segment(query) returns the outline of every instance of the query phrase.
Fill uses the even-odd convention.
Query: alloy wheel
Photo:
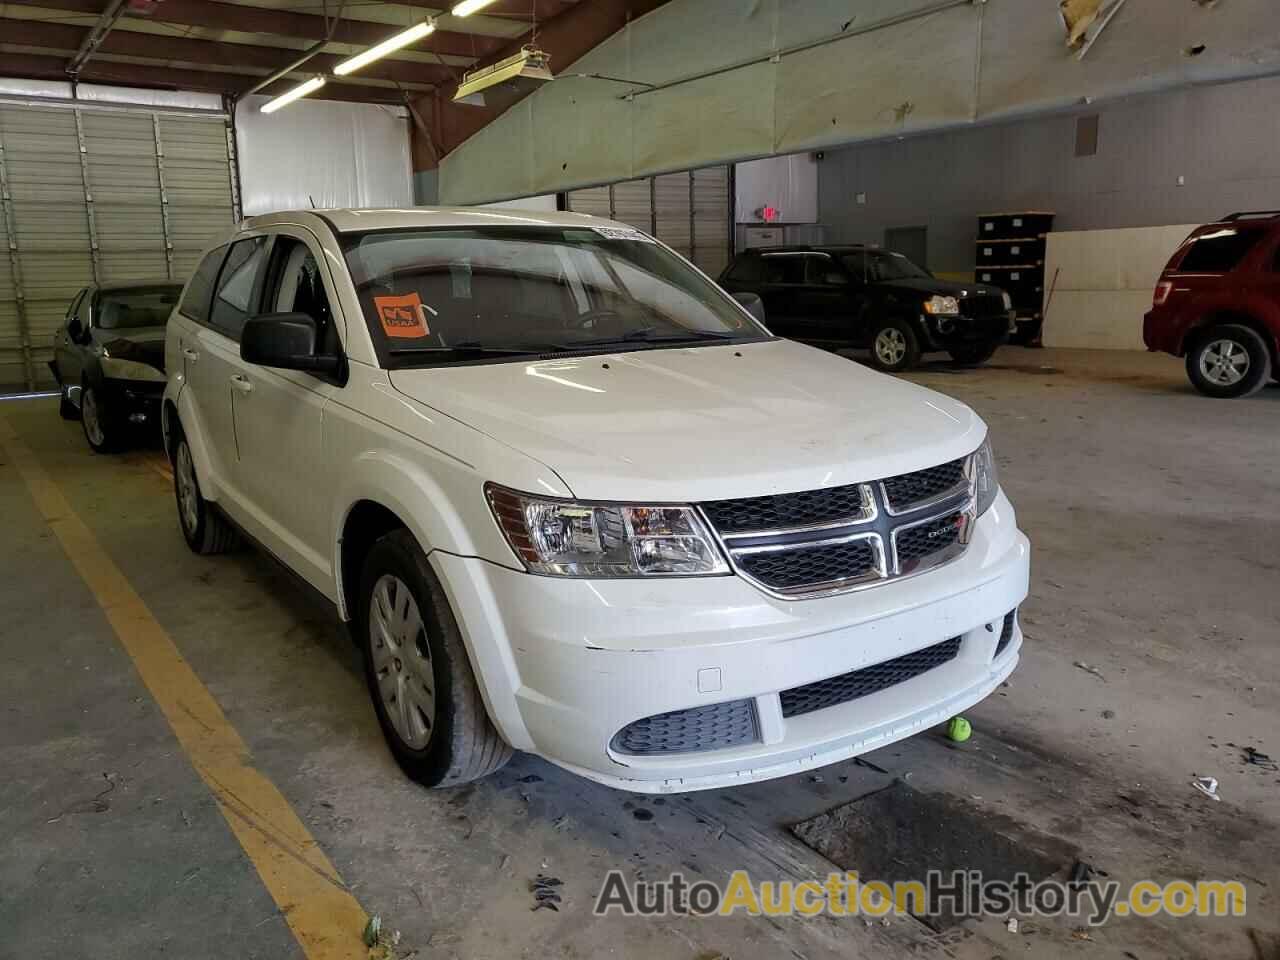
[[[1201,351],[1199,362],[1201,374],[1210,382],[1223,387],[1233,386],[1241,382],[1248,373],[1251,363],[1249,353],[1245,346],[1233,340],[1219,339],[1211,342]]]
[[[907,351],[907,344],[902,332],[894,328],[888,328],[879,332],[875,340],[874,347],[877,358],[886,366],[895,366],[902,361]]]
[[[375,582],[369,607],[369,638],[371,657],[380,696],[388,718],[402,742],[413,750],[424,750],[431,739],[435,724],[435,689],[430,647],[421,613],[410,589],[402,580],[391,574],[384,574]]]
[[[193,537],[198,526],[199,518],[198,491],[191,454],[187,444],[183,441],[178,447],[175,458],[176,464],[175,479],[181,518],[184,527]]]
[[[102,427],[100,411],[98,405],[95,391],[86,388],[82,391],[81,412],[84,429],[91,443],[95,446],[103,446],[105,442],[105,435]]]

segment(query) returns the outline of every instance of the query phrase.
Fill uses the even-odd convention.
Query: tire
[[[70,421],[78,420],[80,416],[78,408],[70,401],[68,388],[64,383],[60,388],[60,392],[59,413],[62,419]]]
[[[190,549],[199,555],[211,555],[229,552],[240,545],[240,537],[236,530],[201,494],[189,446],[185,437],[180,432],[175,439],[173,463],[175,498],[180,526]]]
[[[896,373],[910,369],[918,364],[921,354],[920,342],[915,330],[910,321],[891,319],[874,325],[874,333],[871,339],[871,361],[873,366],[882,371]]]
[[[949,353],[955,365],[964,367],[979,366],[990,360],[998,348],[999,343],[991,343],[963,347],[950,350]]]
[[[84,436],[91,450],[98,454],[108,454],[118,451],[121,445],[118,426],[112,417],[109,406],[104,405],[97,390],[86,382],[82,384],[80,415]]]
[[[1237,324],[1218,324],[1205,329],[1196,339],[1186,358],[1187,374],[1192,384],[1200,393],[1213,398],[1239,398],[1247,396],[1261,389],[1271,379],[1271,356],[1267,345],[1260,335],[1248,327]]]
[[[413,536],[404,530],[395,530],[375,542],[365,561],[361,577],[355,627],[364,659],[367,683],[381,729],[395,760],[408,777],[428,787],[443,788],[470,782],[501,769],[514,753],[489,720],[458,626],[442,587]]]

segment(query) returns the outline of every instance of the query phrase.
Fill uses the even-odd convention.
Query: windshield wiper
[[[491,345],[470,341],[444,346],[429,346],[393,348],[389,350],[391,356],[473,355],[527,355],[563,351],[565,347],[553,344]]]
[[[658,333],[656,327],[641,327],[621,335],[568,342],[568,348],[589,347],[617,344],[649,344],[704,341],[733,339],[734,335],[694,331],[686,331],[666,334]]]

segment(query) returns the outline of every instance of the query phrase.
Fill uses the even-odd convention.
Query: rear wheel
[[[1186,357],[1187,372],[1192,384],[1202,393],[1213,398],[1237,398],[1247,396],[1257,391],[1268,382],[1271,376],[1271,358],[1267,345],[1259,334],[1248,327],[1237,324],[1220,324],[1209,328],[1200,335]]]
[[[443,589],[417,543],[407,531],[397,529],[378,540],[369,552],[362,573],[356,624],[365,661],[366,679],[380,725],[394,758],[409,777],[429,787],[451,787],[488,775],[503,766],[513,754],[488,717],[456,622]]]
[[[185,437],[178,435],[173,456],[175,495],[181,529],[190,548],[197,554],[209,555],[227,552],[239,545],[239,535],[235,529],[201,494],[190,448]]]
[[[888,372],[902,372],[915,366],[920,358],[921,350],[917,334],[909,322],[902,320],[887,320],[876,325],[871,345],[871,361],[878,369]]]
[[[995,343],[952,348],[949,353],[954,363],[959,366],[976,366],[986,363],[995,353],[999,345]]]

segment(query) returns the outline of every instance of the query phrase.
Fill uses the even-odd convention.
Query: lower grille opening
[[[955,659],[958,654],[962,639],[958,636],[922,650],[834,677],[786,690],[780,694],[783,718],[801,715],[848,702],[876,693],[915,677]]]
[[[709,751],[755,742],[759,739],[754,700],[744,699],[665,713],[637,720],[618,731],[611,741],[611,747],[616,753],[636,756],[646,756]]]
[[[1002,629],[1000,637],[996,647],[993,659],[998,659],[1003,653],[1012,639],[1017,610],[1016,608],[1004,617]]]

